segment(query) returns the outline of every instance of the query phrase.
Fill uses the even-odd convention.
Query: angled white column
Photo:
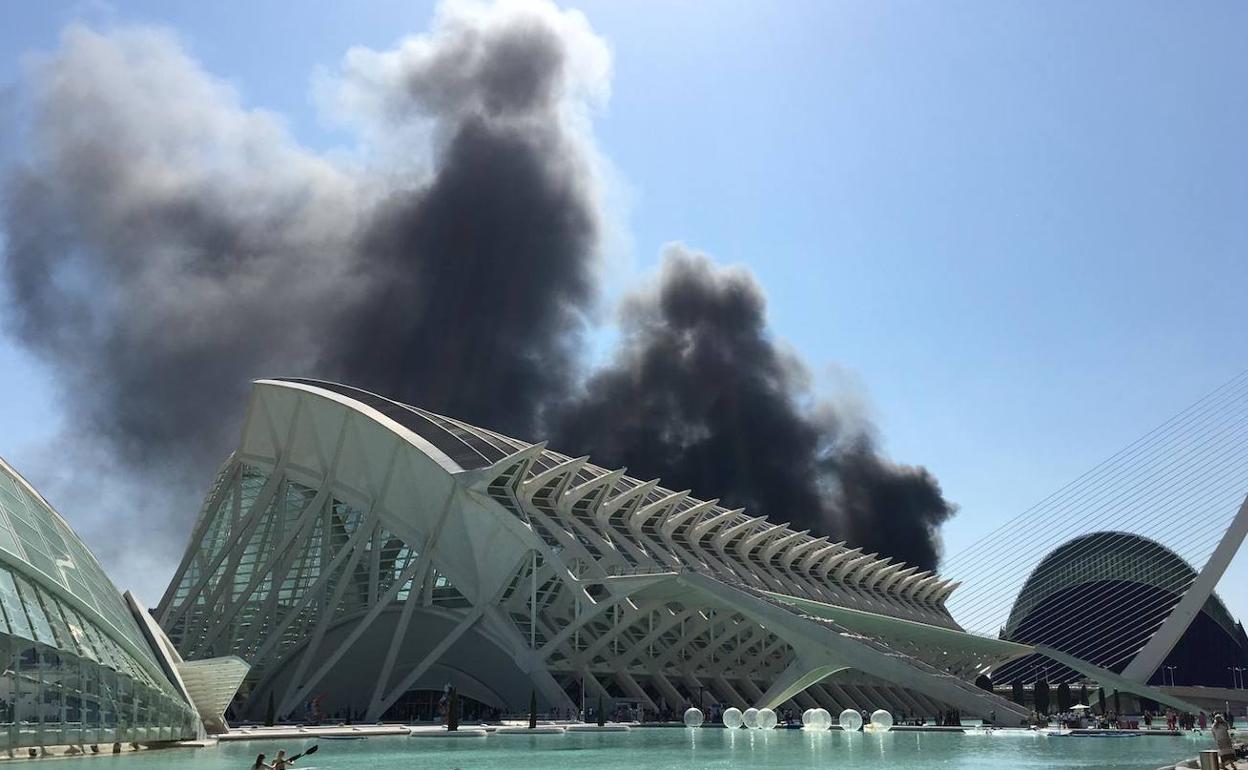
[[[759,707],[775,709],[784,702],[796,696],[811,686],[845,668],[834,665],[813,665],[798,655],[791,662],[781,674],[775,678],[760,700]]]
[[[1196,578],[1167,618],[1140,651],[1125,668],[1122,675],[1127,679],[1142,683],[1149,679],[1180,639],[1206,602],[1235,555],[1248,532],[1248,497],[1246,497],[1218,545]]]

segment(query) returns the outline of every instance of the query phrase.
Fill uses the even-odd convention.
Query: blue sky
[[[1016,514],[1248,366],[1243,302],[1248,283],[1248,56],[1243,45],[1248,4],[1215,1],[1194,7],[1167,3],[577,2],[615,56],[612,98],[594,124],[599,147],[616,170],[622,240],[609,266],[609,291],[622,292],[657,265],[661,245],[674,239],[752,270],[769,293],[772,328],[805,357],[828,393],[849,390],[866,399],[891,457],[931,468],[962,511],[944,532],[948,550],[956,551],[1002,519]],[[235,84],[247,105],[273,110],[308,147],[331,150],[344,139],[317,116],[309,79],[354,44],[382,48],[429,25],[431,2],[259,3],[137,2],[116,5],[46,2],[7,6],[0,29],[0,89],[17,79],[23,54],[53,48],[65,23],[154,23],[175,29],[207,70]],[[57,400],[49,375],[8,338],[0,338],[0,451],[17,466],[60,428]],[[1219,590],[1237,615],[1248,615],[1248,556],[1241,556]],[[0,158],[15,153],[12,115],[0,111]]]

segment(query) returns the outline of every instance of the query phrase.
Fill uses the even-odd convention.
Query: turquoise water
[[[319,770],[435,770],[571,770],[578,767],[599,770],[723,770],[742,768],[793,770],[861,767],[918,770],[922,768],[954,768],[1008,770],[1096,768],[1100,770],[1151,770],[1193,755],[1210,743],[1208,737],[1066,738],[1029,734],[972,735],[927,733],[892,733],[881,735],[709,729],[668,729],[638,729],[628,733],[589,733],[543,736],[494,736],[478,739],[379,737],[356,741],[320,741],[320,751],[305,761]],[[246,770],[261,750],[272,756],[278,748],[299,752],[316,741],[228,742],[211,749],[177,749],[95,758],[80,766],[85,770],[178,768],[182,770]],[[53,766],[68,766],[69,759]]]

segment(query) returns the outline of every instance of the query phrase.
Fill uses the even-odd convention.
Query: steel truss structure
[[[292,379],[255,382],[239,447],[223,465],[203,505],[184,558],[156,612],[160,622],[185,659],[237,654],[252,665],[235,713],[257,720],[271,707],[278,717],[324,714],[380,719],[408,692],[455,684],[462,694],[502,710],[524,710],[534,690],[545,708],[571,712],[600,700],[627,699],[653,711],[718,701],[726,706],[860,708],[929,715],[954,707],[964,714],[1023,720],[1025,708],[972,685],[976,677],[1009,660],[1046,649],[965,634],[944,607],[956,585],[926,572],[674,490],[556,452],[339,384]],[[1186,707],[1167,695],[1054,652],[1065,663],[1124,690]]]

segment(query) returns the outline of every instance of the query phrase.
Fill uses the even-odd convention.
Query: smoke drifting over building
[[[893,465],[876,453],[871,436],[856,425],[844,425],[831,405],[816,403],[806,388],[810,378],[803,363],[775,343],[766,326],[764,293],[746,271],[719,267],[679,246],[669,249],[657,284],[626,299],[622,312],[623,341],[614,361],[590,377],[582,393],[555,411],[553,444],[564,451],[591,453],[599,464],[626,466],[634,477],[662,477],[668,488],[691,488],[698,497],[719,497],[722,504],[764,512],[797,528],[848,539],[858,545],[929,569],[938,560],[938,526],[954,512],[926,470]]]
[[[589,117],[609,92],[610,52],[581,15],[543,3],[505,2],[491,6],[455,2],[441,6],[431,32],[383,52],[354,48],[319,90],[359,143],[348,162],[301,147],[272,115],[245,107],[231,87],[205,73],[167,32],[138,27],[102,32],[71,26],[56,52],[35,64],[24,87],[32,112],[24,160],[6,175],[3,215],[8,330],[50,365],[62,389],[75,452],[106,452],[135,487],[168,484],[176,493],[138,507],[100,503],[93,484],[78,478],[64,483],[59,506],[92,528],[142,522],[147,530],[179,541],[208,476],[232,441],[249,379],[275,374],[332,378],[529,439],[551,434],[578,451],[785,519],[930,567],[936,561],[935,528],[951,512],[930,476],[880,459],[865,435],[845,436],[831,410],[803,410],[802,364],[776,347],[766,332],[762,294],[748,277],[685,254],[670,259],[659,287],[627,301],[626,340],[613,363],[584,382],[582,333],[595,302],[603,204]]]

